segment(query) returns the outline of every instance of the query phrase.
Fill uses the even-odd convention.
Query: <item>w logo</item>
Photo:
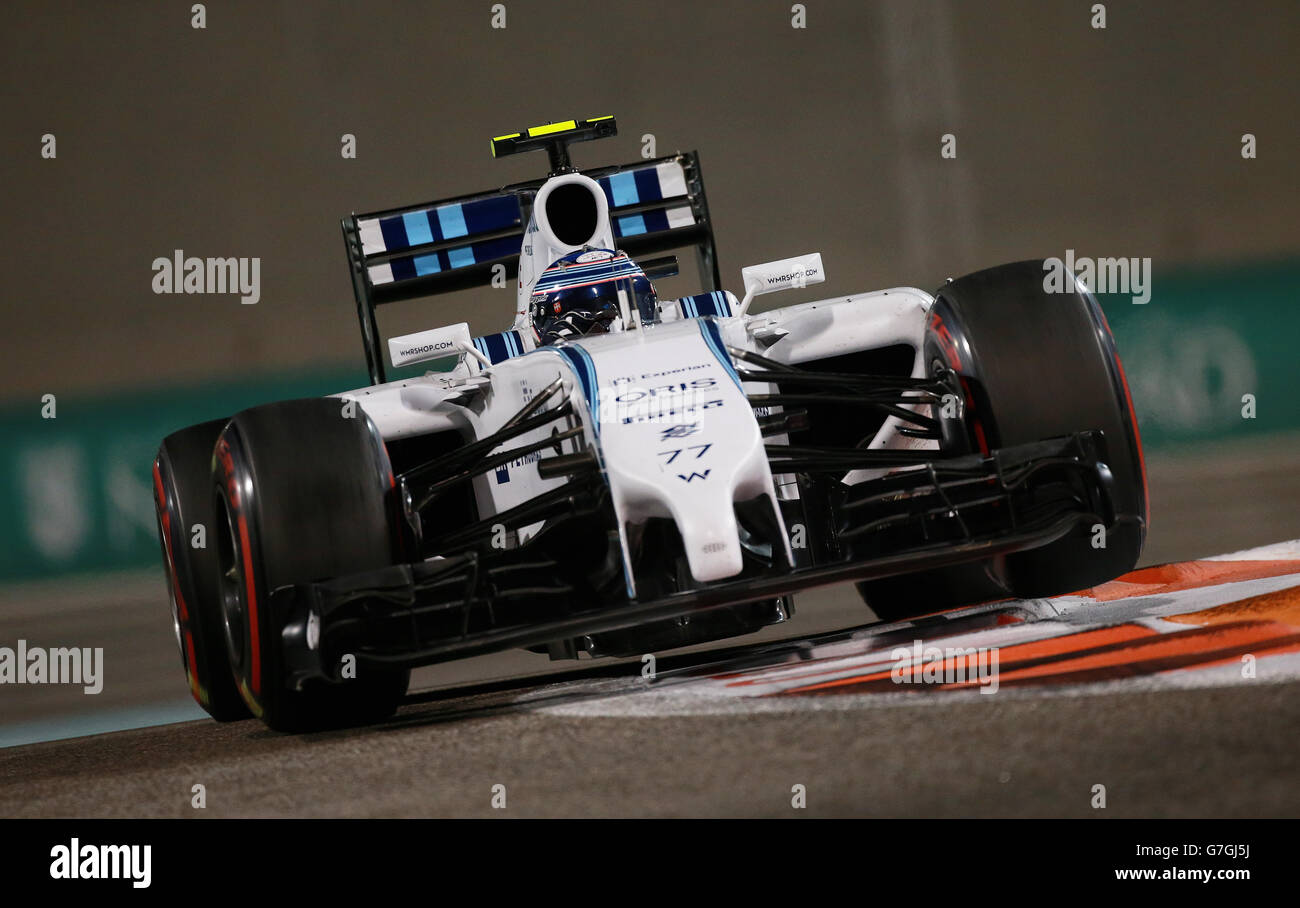
[[[687,482],[691,482],[696,478],[703,480],[707,479],[710,472],[707,468],[703,473],[693,472],[689,475],[678,474],[679,478]]]

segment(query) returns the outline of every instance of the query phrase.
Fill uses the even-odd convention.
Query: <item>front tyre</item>
[[[1094,294],[1072,279],[1065,288],[1046,289],[1044,261],[1033,260],[986,269],[951,282],[940,290],[929,316],[926,351],[956,372],[966,393],[967,420],[972,448],[981,452],[1094,429],[1103,432],[1114,512],[1122,518],[1102,535],[1092,526],[1080,523],[1071,534],[1045,546],[1007,556],[1001,571],[1009,591],[1018,598],[1048,597],[1099,585],[1133,569],[1142,551],[1148,518],[1146,478],[1137,423],[1116,345]]]
[[[932,375],[955,375],[964,399],[964,436],[945,439],[945,447],[956,453],[992,450],[1090,430],[1103,432],[1115,511],[1124,518],[1101,535],[1084,523],[1060,539],[1042,547],[976,563],[858,584],[861,595],[882,619],[889,620],[1002,597],[1041,598],[1081,590],[1115,578],[1135,567],[1144,543],[1148,507],[1145,474],[1137,422],[1114,341],[1096,298],[1078,283],[1048,291],[1043,260],[1032,260],[981,270],[943,285],[927,317],[924,352]]]
[[[270,607],[269,594],[276,588],[385,567],[395,562],[396,543],[389,494],[394,478],[382,440],[361,407],[333,398],[284,401],[247,410],[235,416],[218,439],[213,467],[225,633],[230,663],[241,694],[251,711],[277,730],[300,731],[365,723],[391,715],[405,692],[410,673],[356,666],[355,677],[289,688],[279,644],[285,618]]]

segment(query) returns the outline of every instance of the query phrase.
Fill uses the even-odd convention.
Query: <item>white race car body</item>
[[[643,169],[641,176],[614,174],[608,187],[574,170],[554,175],[538,186],[519,251],[515,327],[498,335],[471,339],[465,323],[391,339],[388,346],[393,365],[458,357],[453,369],[339,394],[362,405],[386,440],[454,430],[465,444],[496,434],[538,395],[559,379],[582,428],[582,438],[569,438],[546,452],[559,455],[591,450],[608,485],[619,531],[629,597],[635,596],[627,529],[651,518],[670,518],[677,526],[693,581],[704,583],[734,577],[742,571],[742,542],[733,505],[766,495],[774,502],[799,495],[793,476],[772,475],[758,419],[769,412],[748,402],[747,394],[763,393],[770,386],[741,382],[727,348],[746,350],[790,366],[900,344],[913,349],[911,378],[926,375],[922,354],[926,315],[934,297],[920,290],[904,288],[815,301],[753,315],[744,314],[752,295],[825,280],[818,254],[745,270],[746,300],[718,291],[662,303],[657,322],[646,325],[627,303],[609,332],[538,347],[529,304],[539,277],[562,257],[588,249],[614,249],[620,234],[611,221],[611,204],[636,202],[648,178],[653,197],[688,198],[688,171],[675,158]],[[538,470],[544,451],[531,451],[472,480],[479,520],[516,508],[567,481],[563,475],[545,479]],[[862,448],[937,448],[937,442],[900,435],[900,418],[891,414]],[[668,230],[695,222],[686,201],[662,214]],[[498,451],[543,441],[554,427],[543,427],[500,444]],[[503,533],[507,545],[521,545],[543,528],[539,522]],[[367,250],[381,249],[384,239],[375,220],[360,222]],[[575,234],[568,208],[585,206],[589,218]],[[885,471],[858,469],[843,476],[850,484]],[[374,280],[392,281],[394,272],[385,264],[369,271]],[[439,223],[464,217],[439,208]]]
[[[741,543],[732,504],[767,493],[775,498],[799,494],[792,479],[771,474],[756,416],[744,393],[761,393],[765,386],[740,383],[726,347],[748,350],[789,365],[904,344],[914,351],[912,377],[923,377],[922,337],[932,296],[914,288],[895,289],[822,300],[750,315],[690,317],[690,298],[664,305],[663,322],[534,349],[527,331],[508,332],[518,354],[487,366],[467,355],[450,371],[339,394],[362,405],[386,440],[452,429],[468,442],[491,435],[558,378],[581,417],[584,440],[563,442],[557,454],[594,449],[611,491],[626,556],[627,527],[651,517],[672,517],[681,533],[692,576],[701,583],[732,577],[741,571]],[[514,507],[566,481],[538,475],[539,452],[476,477],[473,490],[481,519]],[[936,447],[935,442],[899,435],[900,419],[890,415],[866,448]],[[541,428],[500,448],[543,440],[549,429]],[[511,535],[510,544],[521,543],[540,528],[540,524]],[[860,470],[845,474],[850,483],[879,472]],[[735,311],[735,296],[725,294],[725,307]]]

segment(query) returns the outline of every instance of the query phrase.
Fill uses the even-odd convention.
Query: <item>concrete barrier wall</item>
[[[1135,305],[1129,296],[1103,295],[1101,300],[1121,352],[1145,444],[1152,450],[1263,436],[1300,429],[1300,396],[1295,389],[1300,370],[1297,342],[1300,338],[1300,261],[1278,261],[1272,264],[1188,268],[1154,275],[1150,302]]]
[[[160,558],[152,493],[151,464],[163,437],[178,429],[276,399],[319,395],[366,384],[364,370],[335,369],[249,380],[107,396],[61,395],[49,400],[9,406],[0,412],[0,581],[143,566]]]

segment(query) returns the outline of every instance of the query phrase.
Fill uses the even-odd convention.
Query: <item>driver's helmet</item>
[[[627,294],[628,308],[635,307],[643,323],[658,321],[658,302],[653,286],[642,270],[624,253],[612,250],[585,248],[562,257],[545,269],[535,283],[529,306],[530,319],[539,345],[610,331],[612,325],[621,313],[619,290]]]

